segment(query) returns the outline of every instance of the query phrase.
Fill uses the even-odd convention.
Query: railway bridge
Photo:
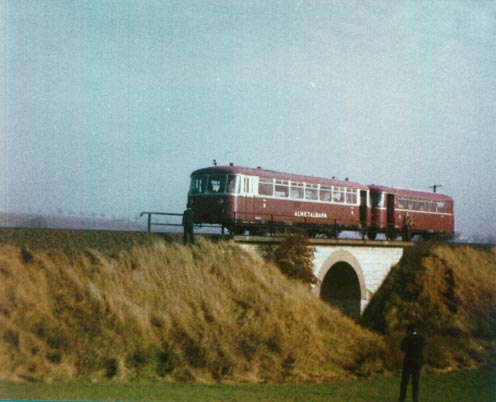
[[[414,245],[410,242],[390,241],[378,241],[347,239],[310,239],[309,244],[314,250],[313,270],[315,276],[319,279],[319,283],[313,288],[313,292],[322,299],[337,307],[346,314],[357,319],[363,311],[373,295],[379,288],[392,266],[396,264],[402,257],[404,248]],[[235,236],[234,240],[246,249],[254,249],[261,244],[278,244],[282,238],[272,237],[261,237]]]

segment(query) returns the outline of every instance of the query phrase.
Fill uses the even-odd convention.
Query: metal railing
[[[182,217],[183,214],[177,213],[152,212],[147,211],[139,213],[141,218],[144,215],[148,215],[147,220],[147,232],[151,232],[151,227],[154,226],[182,226],[182,224],[174,223],[152,222],[152,215],[167,216],[175,216]]]
[[[182,221],[183,213],[173,213],[159,212],[145,211],[140,213],[140,217],[147,215],[147,232],[151,232],[152,226],[157,226],[178,227],[183,227]],[[160,222],[152,221],[152,215],[162,216],[181,217],[180,223]],[[196,227],[203,227],[220,228],[222,224],[221,223],[217,224],[195,224]],[[222,225],[222,234],[224,234],[224,228]]]

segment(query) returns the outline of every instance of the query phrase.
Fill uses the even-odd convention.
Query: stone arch
[[[343,250],[338,250],[330,255],[324,262],[317,276],[320,282],[320,287],[319,294],[320,298],[337,307],[344,313],[354,318],[359,318],[361,311],[361,302],[366,299],[366,292],[365,279],[359,262],[350,252]]]

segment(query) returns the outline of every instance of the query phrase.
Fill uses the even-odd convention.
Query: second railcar
[[[454,231],[454,202],[452,198],[442,194],[400,189],[375,185],[370,185],[371,209],[371,220],[369,230],[369,238],[374,238],[379,233],[384,233],[387,239],[394,239],[400,235],[406,240],[410,240],[414,235],[419,235],[425,238],[442,238],[447,239],[452,238]]]

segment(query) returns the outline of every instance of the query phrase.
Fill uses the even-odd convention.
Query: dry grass
[[[213,244],[204,240],[192,248],[156,239],[152,244],[135,245],[131,250],[111,255],[89,250],[75,252],[28,250],[6,244],[0,248],[0,380],[50,380],[85,378],[94,380],[146,378],[173,381],[215,382],[219,381],[254,382],[307,381],[318,382],[370,373],[382,369],[383,344],[381,337],[364,330],[310,294],[307,287],[284,277],[274,266],[230,243]]]
[[[464,368],[474,368],[494,364],[496,360],[496,247],[483,249],[474,246],[458,245],[424,245],[409,249],[400,263],[393,268],[367,309],[362,319],[363,323],[370,328],[385,333],[388,353],[387,366],[393,369],[401,364],[399,345],[406,323],[415,322],[419,328],[426,336],[426,361],[428,370],[449,371]]]
[[[484,366],[496,362],[496,248],[484,250],[466,246],[420,246],[407,250],[400,264],[394,268],[369,305],[362,323],[386,336],[373,335],[310,294],[307,285],[286,278],[272,265],[230,243],[214,244],[204,240],[192,248],[146,234],[68,233],[34,231],[8,234],[6,244],[0,247],[0,380],[36,380],[43,381],[79,379],[101,380],[158,379],[174,382],[286,382],[297,381],[320,382],[355,376],[398,367],[401,359],[398,346],[406,322],[416,321],[427,336],[427,370],[443,371]]]

